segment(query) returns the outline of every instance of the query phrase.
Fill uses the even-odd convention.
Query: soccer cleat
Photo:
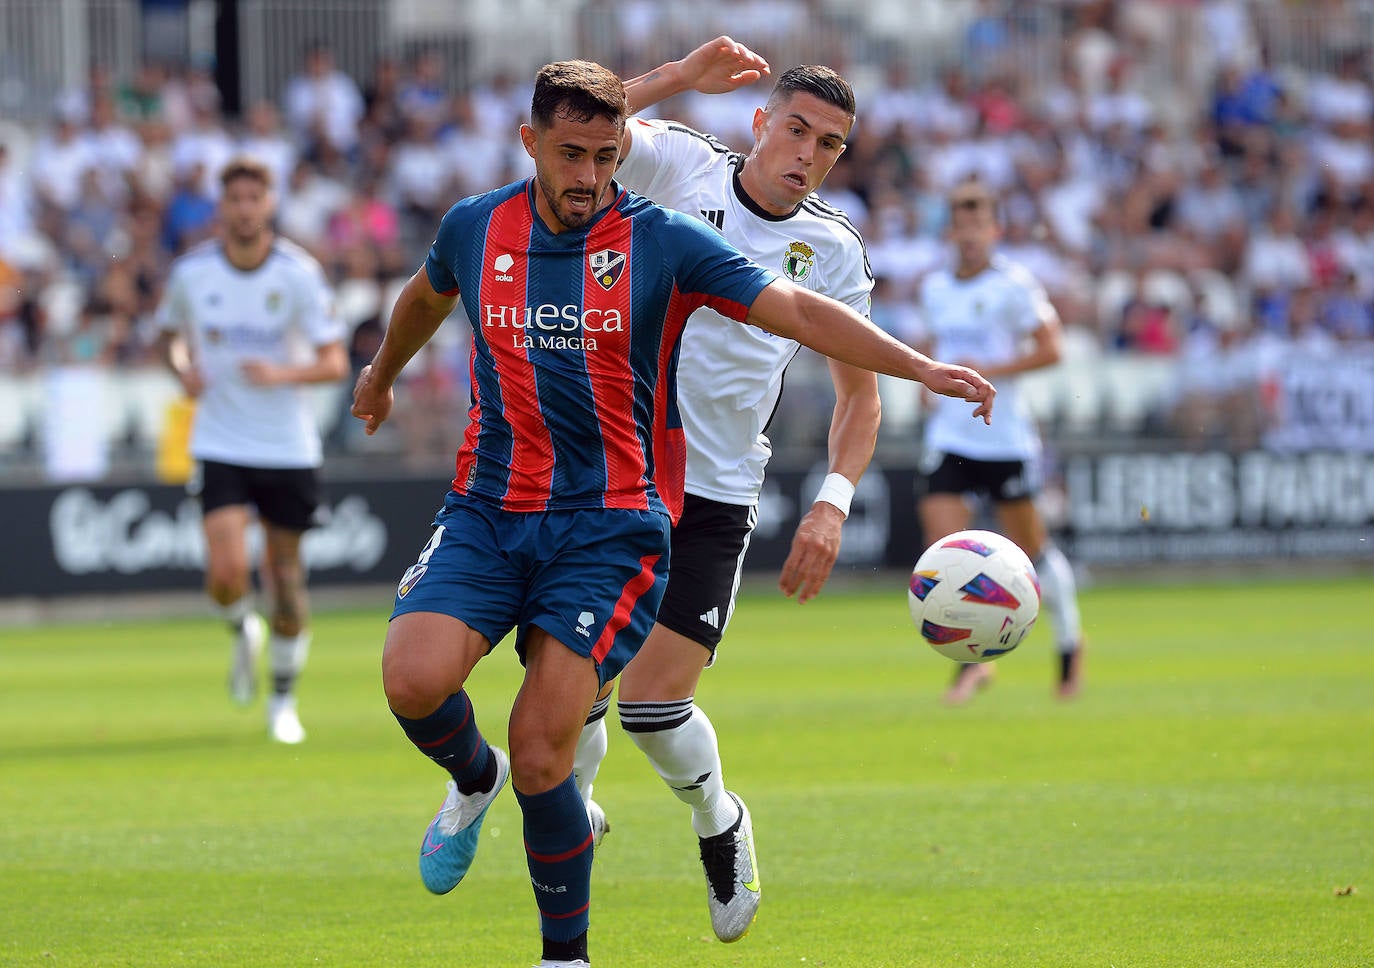
[[[1080,692],[1082,683],[1082,668],[1084,648],[1084,644],[1081,640],[1072,652],[1060,655],[1059,679],[1056,687],[1057,697],[1062,700],[1072,699]]]
[[[250,612],[241,623],[239,631],[235,633],[228,684],[231,698],[240,705],[250,705],[256,698],[258,685],[257,664],[267,638],[267,630],[265,620],[255,612]]]
[[[276,742],[292,745],[302,743],[307,736],[298,717],[295,698],[287,695],[273,695],[267,701],[267,716],[269,737]]]
[[[585,803],[593,838],[593,849],[598,849],[605,835],[609,832],[610,827],[604,811],[594,800],[589,800]]]
[[[533,968],[590,968],[589,962],[579,959],[570,961],[562,960],[549,960],[545,959]]]
[[[962,663],[956,672],[954,680],[944,696],[944,702],[948,705],[961,705],[969,701],[976,693],[989,685],[993,677],[993,669],[990,663]]]
[[[713,929],[720,940],[728,943],[742,938],[748,931],[756,915],[761,899],[760,882],[753,840],[752,824],[749,812],[737,795],[726,791],[740,809],[740,816],[733,827],[721,834],[706,838],[699,838],[701,858],[708,883],[708,903]]]
[[[467,795],[461,794],[452,780],[448,782],[446,799],[426,831],[420,852],[419,865],[423,882],[428,890],[436,894],[446,894],[459,884],[469,869],[478,845],[481,826],[487,810],[509,778],[510,769],[507,753],[494,746],[490,746],[497,768],[496,779],[489,791]]]

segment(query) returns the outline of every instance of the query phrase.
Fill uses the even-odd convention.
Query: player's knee
[[[249,588],[246,574],[233,568],[222,565],[216,566],[212,565],[206,572],[205,587],[207,594],[219,605],[228,605],[238,600],[248,593]]]
[[[531,794],[547,791],[565,780],[573,773],[573,749],[565,749],[542,731],[528,727],[522,729],[512,722],[509,735],[512,780],[518,790]]]
[[[455,690],[439,682],[437,677],[427,675],[421,670],[395,656],[384,653],[382,665],[383,688],[389,706],[393,712],[410,719],[424,718],[434,712]]]

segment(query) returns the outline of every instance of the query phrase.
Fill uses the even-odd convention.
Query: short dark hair
[[[621,126],[630,112],[623,82],[614,72],[599,64],[583,60],[568,60],[545,65],[537,74],[531,106],[531,124],[543,128],[551,126],[556,115],[578,123],[585,123],[596,117],[603,117]]]
[[[258,181],[268,190],[274,189],[274,181],[270,168],[260,160],[249,156],[235,156],[220,170],[219,181],[222,188],[227,188],[231,182],[240,178],[246,178]]]
[[[996,221],[999,217],[998,195],[987,185],[974,175],[956,184],[948,193],[947,200],[951,211],[958,209],[975,209],[986,208]]]
[[[801,65],[788,70],[779,77],[768,99],[767,106],[770,110],[777,104],[791,97],[794,93],[801,92],[809,94],[846,112],[852,119],[856,114],[856,99],[851,85],[836,71],[824,65]]]

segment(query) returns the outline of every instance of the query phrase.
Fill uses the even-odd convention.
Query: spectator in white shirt
[[[247,113],[247,129],[239,141],[238,153],[258,160],[267,166],[273,177],[275,185],[287,185],[295,167],[298,154],[296,146],[281,127],[279,112],[270,101],[262,100],[252,104]]]
[[[349,76],[335,67],[331,48],[317,41],[306,49],[304,71],[289,80],[284,96],[285,116],[291,128],[303,133],[305,154],[315,158],[324,146],[344,155],[349,155],[358,144],[358,125],[364,114],[364,102],[356,84]]]

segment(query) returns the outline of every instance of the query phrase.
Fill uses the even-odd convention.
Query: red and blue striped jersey
[[[456,459],[454,490],[518,512],[581,508],[630,508],[680,514],[685,468],[685,444],[676,399],[676,372],[682,331],[689,315],[703,304],[741,322],[755,298],[777,276],[747,259],[706,225],[613,186],[617,199],[582,229],[551,233],[534,210],[535,182],[531,179],[458,202],[444,217],[426,263],[429,282],[438,293],[460,294],[472,330],[470,422]]]

